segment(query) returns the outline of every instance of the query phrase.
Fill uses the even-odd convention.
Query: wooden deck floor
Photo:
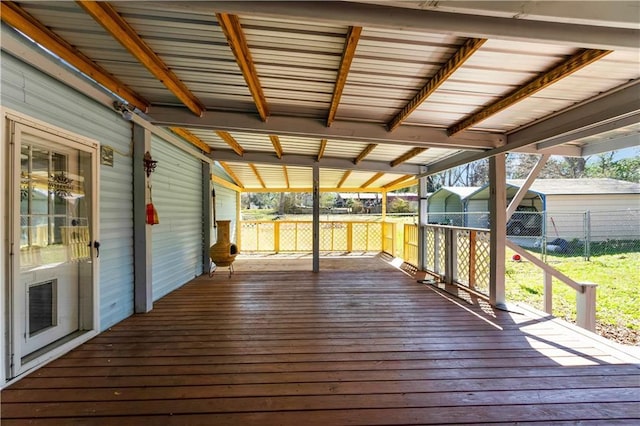
[[[151,313],[133,316],[70,353],[35,372],[0,393],[2,425],[27,424],[64,425],[328,425],[513,423],[564,424],[638,424],[640,420],[640,368],[623,355],[552,321],[523,314],[493,310],[481,303],[470,304],[420,283],[377,259],[359,259],[359,267],[340,268],[341,261],[353,266],[357,259],[322,261],[323,272],[296,271],[281,260],[278,268],[288,267],[284,273],[240,263],[232,279],[217,272],[212,279],[203,276],[157,302]]]

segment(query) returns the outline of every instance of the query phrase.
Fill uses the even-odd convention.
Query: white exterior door
[[[27,125],[13,122],[12,133],[13,144],[12,219],[12,237],[13,245],[11,290],[12,352],[10,375],[20,374],[32,360],[72,338],[78,333],[92,326],[87,314],[93,307],[82,300],[92,300],[95,275],[94,208],[95,210],[97,148]]]

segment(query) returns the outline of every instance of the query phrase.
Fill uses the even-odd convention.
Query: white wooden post
[[[133,128],[133,189],[134,193],[133,202],[134,252],[134,313],[145,313],[151,311],[153,307],[152,288],[152,227],[146,224],[146,205],[149,195],[149,188],[147,184],[147,179],[143,165],[144,153],[151,150],[151,131],[134,123]]]
[[[418,196],[419,200],[418,223],[418,253],[417,266],[419,271],[423,271],[426,269],[425,262],[425,227],[427,223],[427,194],[428,196],[427,179],[425,175],[418,180]],[[426,171],[427,168],[421,167],[421,171]]]
[[[552,283],[553,276],[548,272],[544,270],[544,290],[543,294],[544,298],[544,311],[549,314],[552,314],[552,298],[553,294]]]
[[[202,252],[203,274],[209,273],[210,265],[209,249],[211,245],[212,212],[212,188],[213,188],[211,176],[211,163],[206,162],[202,162],[202,223],[203,239]]]
[[[490,158],[489,163],[490,201],[490,275],[489,292],[491,305],[496,306],[503,306],[506,304],[505,295],[505,268],[506,220],[506,175],[505,154],[499,154]]]
[[[319,182],[320,178],[319,173],[319,167],[316,162],[312,168],[313,192],[313,221],[312,228],[313,240],[312,244],[313,250],[313,272],[319,272],[319,268],[320,234],[320,193]]]
[[[452,284],[457,276],[457,229],[447,228],[446,231],[446,240],[445,238],[447,248],[446,253],[447,260],[446,262],[447,268],[445,282],[449,284]]]
[[[576,305],[577,303],[577,316],[576,321],[577,325],[590,331],[595,332],[596,318],[596,294],[597,284],[591,283],[579,283],[582,287],[582,292],[577,291]]]

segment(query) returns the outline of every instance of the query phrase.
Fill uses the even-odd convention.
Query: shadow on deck
[[[200,277],[155,303],[153,312],[131,317],[78,348],[2,391],[2,424],[181,425],[284,425],[512,423],[517,422],[603,424],[636,423],[640,417],[640,368],[623,353],[557,323],[525,313],[498,311],[472,297],[468,302],[424,285],[375,257],[338,256],[321,259],[321,273],[310,273],[310,259],[271,258],[277,260],[276,268],[249,256],[239,260],[232,278],[223,273]]]

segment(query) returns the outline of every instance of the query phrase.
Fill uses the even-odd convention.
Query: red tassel
[[[152,203],[148,203],[146,206],[146,223],[150,225],[154,225],[159,223],[159,220],[157,212],[155,208]]]

